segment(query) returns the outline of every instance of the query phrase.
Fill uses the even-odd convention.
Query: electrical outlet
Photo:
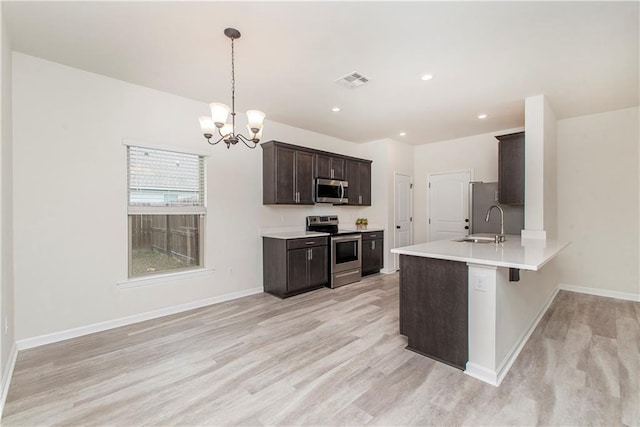
[[[481,292],[486,292],[487,290],[487,283],[486,285],[487,280],[486,276],[482,275],[475,275],[473,283],[474,289],[475,290]]]

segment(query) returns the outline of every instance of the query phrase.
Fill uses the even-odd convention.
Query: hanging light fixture
[[[211,116],[203,116],[199,117],[200,125],[204,136],[210,145],[215,145],[222,141],[226,142],[227,148],[241,141],[248,147],[252,149],[256,147],[262,137],[263,123],[265,116],[263,112],[256,110],[249,110],[246,112],[247,116],[247,121],[248,137],[237,132],[235,121],[235,77],[234,54],[234,40],[240,38],[241,34],[237,29],[231,28],[224,29],[224,34],[231,39],[231,63],[232,105],[230,109],[226,104],[216,103],[210,103]],[[211,138],[215,135],[216,128],[220,137],[216,142],[211,142]],[[231,113],[231,123],[226,123],[229,113]]]

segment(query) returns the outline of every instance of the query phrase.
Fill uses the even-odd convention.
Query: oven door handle
[[[344,187],[342,182],[341,181],[339,185],[340,187],[340,202],[342,202],[344,198]]]

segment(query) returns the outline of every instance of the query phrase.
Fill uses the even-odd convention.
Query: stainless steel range
[[[361,264],[362,242],[360,233],[356,231],[340,231],[338,226],[339,222],[338,217],[334,215],[328,216],[308,216],[306,230],[311,231],[326,232],[331,234],[330,255],[330,266],[328,266],[330,275],[330,287],[335,288],[361,280]]]

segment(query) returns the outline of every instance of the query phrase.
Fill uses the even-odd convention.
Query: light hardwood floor
[[[450,367],[404,349],[407,340],[398,334],[398,275],[375,275],[358,283],[334,290],[324,289],[284,300],[262,294],[20,352],[2,419],[3,426],[24,425],[364,425],[640,425],[640,304],[560,291],[500,388],[494,388]]]

